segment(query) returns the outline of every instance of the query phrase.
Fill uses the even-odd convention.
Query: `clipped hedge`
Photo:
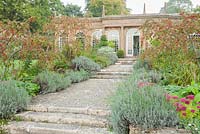
[[[81,70],[81,69],[85,70],[89,72],[98,71],[100,71],[101,68],[99,64],[96,63],[92,60],[84,56],[79,56],[81,57],[76,57],[76,58],[72,60],[72,63],[75,68],[75,70]]]
[[[118,58],[124,58],[125,56],[124,50],[118,50],[117,53]]]
[[[6,81],[0,82],[0,119],[6,118],[4,119],[6,119],[10,117],[14,114],[15,114],[19,111],[22,111],[27,105],[30,99],[30,98],[26,90],[27,89],[21,88],[20,89],[17,85],[17,81],[9,80],[11,81]]]
[[[175,109],[171,104],[167,102],[165,96],[165,92],[160,86],[152,85],[148,86],[138,87],[138,82],[139,82],[143,79],[143,75],[144,69],[139,69],[141,70],[136,70],[130,78],[125,82],[120,85],[116,93],[113,97],[111,103],[111,108],[112,112],[111,116],[111,120],[114,130],[117,134],[129,134],[129,125],[132,125],[143,130],[149,129],[153,129],[167,127],[173,127],[177,125],[179,121],[179,119]]]
[[[36,80],[36,83],[40,85],[40,93],[43,94],[59,91],[64,89],[70,86],[71,85],[71,81],[69,77],[64,77],[64,75],[56,73],[55,72],[43,71],[42,73],[38,74],[38,77],[37,75],[35,82]]]
[[[66,76],[67,76],[71,79],[72,83],[78,83],[85,80],[88,80],[90,76],[90,73],[86,72],[88,71],[81,70],[79,71],[72,71],[66,74]]]

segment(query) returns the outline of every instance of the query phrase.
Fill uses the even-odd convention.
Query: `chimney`
[[[146,14],[146,4],[144,2],[143,14]]]
[[[103,5],[102,13],[102,17],[105,17],[105,6]]]
[[[167,13],[167,2],[165,2],[164,5],[164,11],[162,12]]]

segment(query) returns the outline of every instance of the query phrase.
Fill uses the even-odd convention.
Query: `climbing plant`
[[[151,47],[147,48],[147,50],[142,54],[141,59],[148,61],[152,68],[156,69],[162,72],[166,79],[166,84],[172,84],[185,85],[189,84],[193,80],[200,81],[200,72],[199,59],[198,55],[200,46],[198,42],[200,41],[200,37],[192,38],[194,39],[189,39],[189,35],[200,32],[200,23],[199,14],[191,14],[189,15],[185,14],[181,14],[180,20],[174,21],[167,19],[158,21],[152,20],[146,22],[142,28],[143,32]]]

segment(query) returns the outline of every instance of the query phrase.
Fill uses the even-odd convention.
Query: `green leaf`
[[[199,92],[196,96],[195,94],[194,102],[197,103],[195,102],[200,102],[200,94]]]

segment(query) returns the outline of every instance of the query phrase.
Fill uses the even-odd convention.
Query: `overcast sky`
[[[143,13],[143,8],[145,2],[146,4],[146,12],[149,13],[157,13],[161,10],[159,9],[164,6],[164,2],[166,2],[169,0],[127,0],[127,7],[131,9],[132,9],[132,13],[137,14]],[[85,6],[85,0],[60,0],[65,4],[69,3],[76,4],[82,7],[83,10]],[[196,5],[200,5],[200,0],[190,0],[193,2],[193,6],[196,7]]]

